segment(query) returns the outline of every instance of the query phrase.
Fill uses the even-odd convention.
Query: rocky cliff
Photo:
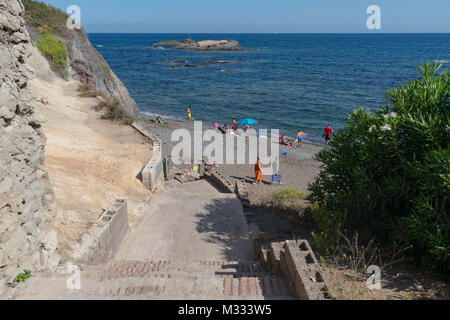
[[[10,297],[12,291],[10,288],[16,285],[12,280],[26,268],[34,272],[47,267],[55,269],[60,259],[55,252],[58,246],[56,232],[49,223],[54,211],[54,196],[44,164],[44,149],[46,140],[41,130],[41,124],[46,120],[35,114],[36,95],[27,85],[33,74],[33,69],[26,63],[32,52],[32,45],[23,18],[23,4],[17,0],[0,0],[0,298]]]
[[[110,68],[108,64],[101,55],[91,44],[86,34],[83,29],[78,29],[70,30],[65,27],[65,21],[70,17],[62,11],[58,12],[64,22],[64,25],[58,25],[58,30],[64,29],[64,32],[57,32],[54,30],[56,36],[64,42],[67,47],[69,55],[69,63],[66,71],[70,77],[90,84],[93,87],[107,97],[112,101],[117,101],[123,110],[130,116],[135,117],[138,113],[138,108],[135,102],[131,97],[128,90]],[[26,17],[26,27],[31,37],[31,41],[35,44],[40,35],[38,30],[43,27],[28,21],[29,15],[35,14],[30,12]],[[34,23],[37,19],[31,19]]]

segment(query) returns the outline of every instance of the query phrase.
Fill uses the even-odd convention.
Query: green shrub
[[[271,209],[288,213],[297,213],[302,210],[306,207],[306,194],[301,190],[289,188],[281,189],[273,192],[269,199],[265,200],[265,206]]]
[[[314,203],[313,205],[307,208],[306,213],[311,215],[313,219],[316,226],[317,232],[312,232],[311,234],[314,240],[315,245],[320,252],[327,255],[334,251],[337,245],[341,235],[341,231],[342,225],[344,219],[344,215],[339,212],[329,212],[324,206],[320,206],[318,203]]]
[[[303,200],[307,197],[304,191],[298,189],[286,188],[285,189],[281,189],[274,192],[273,191],[272,197],[273,199],[282,201],[283,200]]]
[[[24,282],[31,277],[31,270],[24,270],[24,273],[21,273],[14,278],[14,282]]]
[[[45,31],[42,36],[37,39],[37,46],[43,56],[50,58],[54,66],[58,68],[65,68],[67,64],[68,53],[66,45],[59,39],[54,36],[51,32]]]
[[[389,91],[387,105],[375,113],[361,108],[351,112],[344,129],[338,131],[330,145],[318,154],[317,159],[324,164],[324,168],[314,183],[309,186],[310,195],[307,200],[316,202],[327,212],[345,212],[341,227],[351,231],[359,231],[363,239],[367,241],[375,237],[381,243],[388,244],[395,240],[414,247],[411,251],[420,262],[448,274],[450,273],[450,221],[448,203],[450,195],[450,129],[449,70],[439,73],[440,66],[427,64],[423,67],[418,67],[421,78]]]

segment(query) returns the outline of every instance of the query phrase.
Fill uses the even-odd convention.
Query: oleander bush
[[[409,252],[416,261],[431,269],[443,272],[447,277],[450,273],[450,210],[448,205],[450,194],[450,127],[449,70],[442,71],[442,66],[435,63],[417,67],[421,77],[411,82],[407,82],[387,93],[387,105],[375,113],[362,108],[357,109],[350,113],[344,129],[338,130],[329,146],[316,156],[325,166],[318,177],[309,187],[310,194],[307,198],[321,209],[315,208],[313,217],[319,228],[316,236],[332,248],[337,240],[334,236],[327,238],[325,227],[331,227],[323,221],[329,219],[343,231],[357,231],[366,242],[374,238],[380,243],[386,246],[395,242],[413,247]]]

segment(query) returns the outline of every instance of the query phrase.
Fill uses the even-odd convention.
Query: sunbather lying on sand
[[[165,121],[161,115],[159,115],[155,114],[152,121],[155,123],[157,123],[161,124],[165,123]]]

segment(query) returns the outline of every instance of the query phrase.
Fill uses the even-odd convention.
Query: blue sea
[[[215,123],[231,125],[231,119],[253,118],[259,120],[259,128],[280,129],[282,134],[294,137],[299,129],[309,134],[307,140],[321,142],[323,129],[329,124],[335,129],[343,128],[348,112],[357,107],[366,107],[374,110],[385,105],[386,91],[418,77],[416,65],[437,60],[442,61],[445,67],[450,67],[450,34],[189,34],[89,34],[89,38],[129,90],[138,105],[141,112],[162,114],[171,119],[185,120],[187,106],[192,105],[194,119],[211,125]],[[155,48],[156,42],[170,40],[183,40],[189,36],[195,40],[211,40],[236,39],[247,50],[243,52],[200,52]],[[221,64],[200,65],[202,62],[228,62]],[[186,63],[197,67],[185,67]]]

